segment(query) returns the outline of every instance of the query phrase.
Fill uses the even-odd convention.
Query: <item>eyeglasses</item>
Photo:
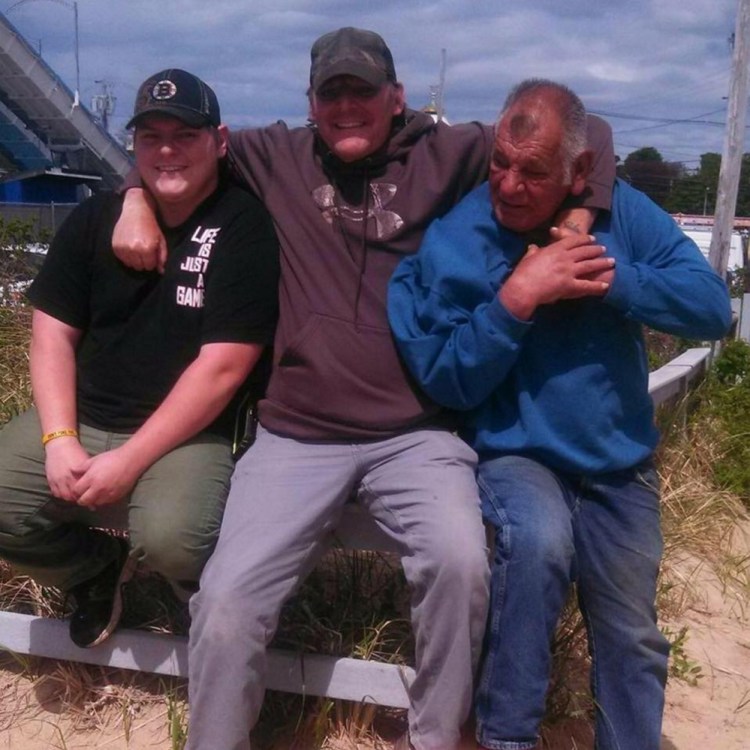
[[[324,86],[316,92],[316,97],[321,101],[330,103],[338,100],[346,96],[353,99],[362,100],[369,100],[374,98],[380,92],[380,88],[364,83],[339,83],[328,86]]]

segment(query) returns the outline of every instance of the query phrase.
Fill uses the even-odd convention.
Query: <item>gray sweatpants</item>
[[[216,541],[233,468],[229,441],[204,432],[162,457],[143,474],[129,497],[119,503],[94,511],[51,497],[45,473],[45,453],[40,441],[41,431],[36,411],[32,409],[9,422],[0,433],[0,556],[12,563],[17,572],[29,575],[42,584],[66,590],[95,574],[113,560],[118,550],[113,538],[93,530],[91,526],[105,527],[126,521],[133,553],[151,568],[167,577],[179,591],[193,589]],[[128,435],[108,432],[81,424],[79,430],[81,444],[92,456],[116,447],[128,439]]]
[[[411,611],[416,643],[416,678],[410,693],[410,738],[417,750],[450,750],[458,743],[460,728],[470,713],[474,672],[480,651],[488,600],[488,561],[475,477],[476,453],[455,436],[444,430],[421,430],[390,439],[360,443],[318,443],[284,438],[259,428],[257,442],[237,465],[216,550],[206,566],[198,593],[192,598],[189,658],[190,725],[188,750],[249,750],[249,730],[256,722],[265,691],[266,647],[276,630],[280,609],[326,550],[322,539],[336,526],[344,505],[353,495],[401,547],[403,568],[411,589]]]

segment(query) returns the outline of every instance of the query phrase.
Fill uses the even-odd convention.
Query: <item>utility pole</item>
[[[436,113],[438,122],[442,121],[444,116],[444,91],[445,83],[446,61],[446,48],[441,48],[441,61],[440,68],[438,92],[436,104]]]
[[[736,28],[733,38],[733,57],[727,113],[727,124],[716,198],[715,217],[709,254],[709,259],[713,267],[723,278],[726,274],[731,236],[733,228],[743,151],[748,89],[748,57],[750,50],[750,0],[738,0]]]
[[[101,79],[96,79],[95,83],[100,84],[102,88],[101,92],[92,97],[91,107],[94,114],[101,123],[105,131],[109,131],[109,117],[113,114],[115,109],[116,99],[112,94],[112,89],[111,85],[108,81]]]

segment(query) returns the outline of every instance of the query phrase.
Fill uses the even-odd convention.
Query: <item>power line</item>
[[[599,110],[589,109],[590,113],[601,116],[640,121],[659,123],[663,125],[684,124],[706,124],[724,127],[725,123],[711,120],[704,120],[699,119],[724,110],[722,108],[690,118],[666,118],[652,117],[641,115],[630,115]]]

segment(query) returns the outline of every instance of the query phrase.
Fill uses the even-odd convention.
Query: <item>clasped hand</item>
[[[53,496],[65,501],[91,508],[115,503],[130,493],[138,478],[132,468],[133,462],[127,458],[120,447],[91,457],[76,439],[63,438],[48,445],[46,459],[46,475]]]
[[[603,296],[608,290],[614,278],[615,259],[606,256],[606,249],[601,245],[594,243],[595,238],[589,235],[572,235],[562,238],[542,248],[532,244],[501,288],[500,297],[506,308],[519,319],[529,319],[539,305],[549,304],[565,299],[572,299],[589,296]]]

